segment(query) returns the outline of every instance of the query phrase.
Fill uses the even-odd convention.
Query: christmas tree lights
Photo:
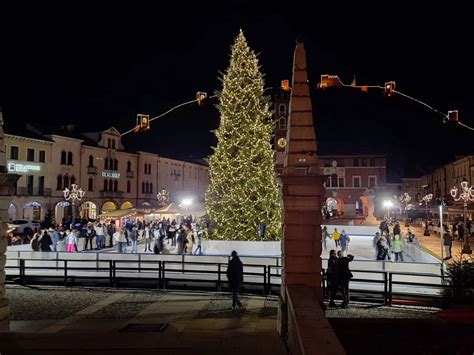
[[[274,152],[271,145],[273,125],[269,108],[269,98],[264,95],[264,80],[255,54],[249,47],[241,30],[232,47],[230,64],[222,78],[223,89],[218,94],[220,117],[220,126],[214,132],[218,140],[218,144],[209,160],[210,184],[206,194],[206,207],[210,218],[215,224],[215,238],[227,240],[259,240],[258,227],[262,222],[266,227],[265,240],[275,240],[280,238],[281,224],[281,206],[278,183],[274,167]]]

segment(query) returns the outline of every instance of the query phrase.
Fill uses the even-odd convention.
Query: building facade
[[[72,207],[70,201],[65,201],[63,193],[64,189],[76,184],[86,192],[81,201],[76,201],[76,206],[80,217],[94,219],[102,212],[121,209],[148,207],[157,207],[157,193],[164,188],[169,192],[171,200],[178,203],[184,198],[191,198],[197,201],[202,201],[209,182],[208,166],[162,157],[156,154],[142,151],[134,152],[126,151],[119,132],[113,127],[101,132],[75,133],[72,127],[65,127],[64,131],[51,134],[29,125],[24,136],[5,134],[9,172],[21,175],[16,188],[17,192],[9,209],[10,219],[26,219],[43,220],[48,210],[58,223],[72,215]]]

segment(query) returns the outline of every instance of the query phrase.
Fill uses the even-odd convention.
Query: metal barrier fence
[[[96,286],[105,280],[108,286],[113,287],[132,283],[160,289],[168,289],[172,285],[184,284],[188,287],[193,284],[211,284],[213,289],[221,292],[224,284],[227,289],[226,277],[227,261],[211,262],[189,261],[180,256],[180,260],[156,260],[117,260],[51,259],[54,265],[41,265],[46,260],[37,258],[29,259],[15,259],[16,265],[12,265],[12,259],[6,267],[7,275],[7,281],[25,285],[31,283],[45,282],[52,279],[61,282],[66,285],[73,285],[93,281]],[[354,276],[351,280],[350,289],[353,298],[371,299],[389,305],[396,299],[421,300],[431,303],[441,301],[444,292],[452,292],[452,286],[449,279],[442,275],[431,273],[420,273],[383,270],[371,270],[351,269]],[[244,263],[244,291],[249,292],[256,292],[266,295],[276,294],[280,293],[282,266],[277,263],[273,265],[265,264],[254,264]],[[327,295],[326,269],[323,269],[323,287],[325,295]]]

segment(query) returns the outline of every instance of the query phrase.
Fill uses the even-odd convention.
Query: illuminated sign
[[[41,171],[41,166],[36,164],[24,163],[20,163],[8,162],[8,172],[25,173],[33,172],[37,172]]]
[[[110,178],[119,179],[120,177],[120,173],[112,172],[102,172],[102,177],[106,178]]]

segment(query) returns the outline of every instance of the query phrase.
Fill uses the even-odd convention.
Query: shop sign
[[[106,171],[102,172],[102,177],[106,178],[110,178],[119,179],[120,177],[120,173],[114,172],[104,172]]]
[[[41,171],[41,166],[36,164],[24,163],[20,163],[8,162],[8,172],[25,173],[33,172],[37,172]]]

